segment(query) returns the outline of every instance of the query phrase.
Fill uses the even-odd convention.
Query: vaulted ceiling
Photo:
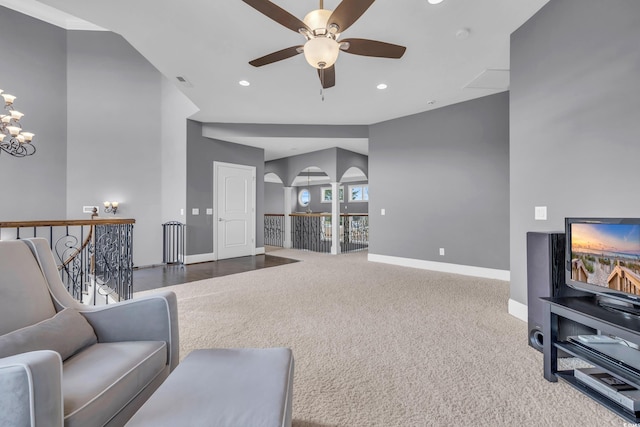
[[[336,63],[336,85],[322,91],[317,71],[300,55],[257,68],[249,65],[249,61],[284,48],[305,44],[303,36],[275,22],[241,0],[200,1],[136,0],[89,1],[85,0],[0,0],[0,4],[70,30],[109,30],[121,35],[194,103],[201,110],[190,118],[209,124],[210,137],[265,149],[265,161],[334,147],[338,147],[368,155],[368,132],[338,127],[325,130],[308,125],[368,125],[504,91],[509,88],[509,54],[510,34],[541,8],[549,0],[445,0],[435,6],[426,0],[377,0],[340,38],[365,38],[406,46],[407,50],[401,60],[360,56],[341,52]],[[274,4],[300,19],[319,6],[318,0],[273,0]],[[335,10],[341,0],[324,0],[324,9]],[[384,90],[376,89],[381,82],[387,86]],[[240,80],[250,82],[248,86],[239,85]],[[228,127],[236,125],[231,134]]]
[[[18,10],[27,8],[34,17],[38,12],[51,15],[57,10],[67,13],[57,24],[69,28],[87,28],[77,18],[120,34],[200,108],[194,119],[206,122],[233,123],[328,124],[371,124],[503,91],[508,88],[509,35],[545,4],[549,0],[447,0],[434,6],[425,0],[378,0],[341,36],[373,39],[406,46],[408,50],[401,59],[384,59],[352,55],[341,52],[336,64],[336,86],[322,91],[316,70],[309,66],[302,55],[257,68],[247,64],[251,60],[283,48],[303,44],[304,37],[271,20],[240,0],[209,1],[125,0],[96,1],[78,0],[0,0],[0,3]],[[317,0],[274,0],[275,4],[301,19],[318,5]],[[335,9],[340,0],[325,0],[324,9]],[[178,83],[177,76],[187,78],[188,84]],[[375,87],[384,82],[388,87],[382,91]],[[240,86],[240,79],[250,82],[250,86]]]

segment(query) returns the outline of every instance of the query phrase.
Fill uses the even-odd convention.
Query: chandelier
[[[34,134],[30,132],[24,132],[20,123],[20,119],[25,115],[14,109],[13,103],[17,97],[4,93],[0,88],[0,94],[4,100],[4,114],[0,114],[0,150],[1,150],[15,157],[25,157],[35,154],[36,148],[31,144]]]

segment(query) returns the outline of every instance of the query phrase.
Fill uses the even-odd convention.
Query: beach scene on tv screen
[[[615,290],[640,295],[640,225],[634,224],[608,224],[586,223],[573,223],[571,227],[571,277],[574,280]]]

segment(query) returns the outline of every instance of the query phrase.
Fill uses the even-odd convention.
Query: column
[[[340,209],[339,190],[340,182],[331,182],[332,206],[332,219],[331,223],[332,227],[332,239],[331,254],[336,255],[340,253]]]
[[[295,205],[296,197],[295,191],[295,187],[283,187],[284,191],[284,207],[283,211],[284,215],[284,231],[283,248],[293,248],[292,239],[291,214]]]

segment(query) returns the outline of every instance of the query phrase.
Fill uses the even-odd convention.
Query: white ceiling
[[[120,34],[200,108],[192,118],[203,122],[293,124],[350,124],[367,125],[507,90],[508,74],[501,70],[509,70],[509,35],[544,5],[549,0],[444,0],[441,4],[431,5],[425,0],[378,0],[341,36],[373,39],[407,46],[405,56],[398,60],[364,57],[341,52],[336,65],[336,87],[324,90],[324,102],[320,95],[320,85],[316,70],[309,66],[302,55],[258,68],[248,65],[250,60],[287,47],[303,44],[302,36],[274,22],[240,0],[209,1],[127,0],[94,1],[78,0],[0,0],[2,4],[68,29],[87,29],[92,27],[77,19]],[[316,0],[274,0],[276,4],[301,19],[319,4]],[[39,6],[51,15],[52,8],[65,12],[65,19],[37,15]],[[324,0],[325,9],[335,9],[340,0]],[[177,82],[176,76],[185,76],[193,87],[186,87]],[[468,29],[470,35],[464,39],[455,35],[460,29]],[[387,83],[387,90],[376,90],[377,83]],[[252,84],[247,87],[239,86],[238,81],[245,79]],[[260,139],[253,137],[242,143],[250,145]],[[311,151],[305,148],[288,155]],[[268,148],[270,141],[262,141]]]

